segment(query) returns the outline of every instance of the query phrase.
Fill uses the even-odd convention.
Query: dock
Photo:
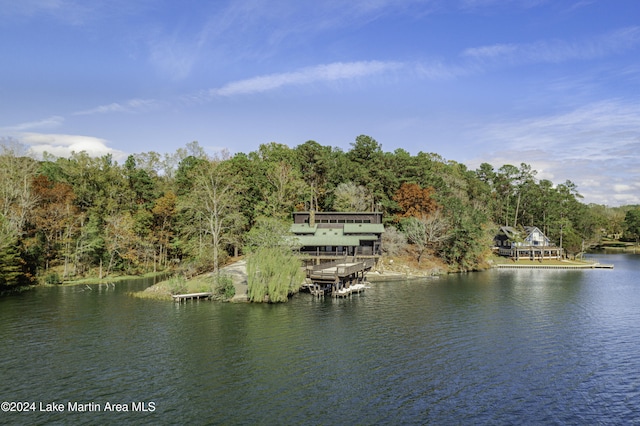
[[[538,265],[524,264],[498,264],[493,267],[500,269],[562,269],[566,270],[581,269],[613,269],[615,265],[611,264],[605,264],[595,263],[593,264],[577,264],[555,265],[548,265],[542,264]]]
[[[182,294],[172,295],[174,302],[176,302],[180,303],[184,301],[185,302],[189,300],[197,300],[204,299],[211,300],[212,298],[213,293],[207,292],[201,292],[203,293],[198,293]]]
[[[367,288],[369,283],[365,279],[365,275],[374,266],[374,260],[369,260],[357,261],[354,259],[346,259],[340,260],[319,264],[321,265],[308,266],[306,270],[307,278],[307,283],[303,285],[303,289],[308,290],[312,295],[320,297],[327,295],[337,298],[350,296],[352,294],[358,294],[362,292]]]

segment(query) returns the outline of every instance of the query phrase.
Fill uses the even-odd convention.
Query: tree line
[[[88,276],[106,277],[113,274],[131,274],[178,269],[188,275],[219,268],[226,258],[245,252],[251,229],[264,218],[287,222],[294,210],[341,211],[382,211],[389,237],[404,238],[421,258],[427,253],[444,261],[454,270],[474,270],[490,255],[491,239],[500,225],[517,226],[535,225],[572,255],[604,234],[640,233],[632,224],[638,207],[616,208],[583,204],[576,185],[569,181],[559,184],[536,179],[536,171],[526,164],[495,167],[485,162],[476,171],[432,153],[420,152],[414,155],[401,148],[389,153],[371,136],[362,135],[355,138],[348,151],[308,141],[293,148],[277,143],[264,144],[251,153],[208,155],[196,141],[170,154],[151,152],[130,155],[121,165],[110,154],[96,158],[79,151],[66,158],[44,155],[42,159],[33,159],[22,144],[8,138],[0,139],[0,289],[41,281],[54,282]]]

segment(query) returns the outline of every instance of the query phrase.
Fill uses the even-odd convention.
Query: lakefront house
[[[538,228],[534,226],[526,226],[519,230],[509,226],[502,226],[497,234],[494,238],[494,247],[499,255],[511,257],[516,260],[521,259],[541,260],[546,259],[562,259],[562,248],[554,245],[546,235]]]
[[[306,211],[293,213],[293,223],[290,229],[298,243],[300,253],[310,256],[318,260],[325,259],[333,259],[337,257],[352,256],[356,258],[372,258],[376,260],[381,256],[382,236],[384,229],[381,212],[324,212]]]

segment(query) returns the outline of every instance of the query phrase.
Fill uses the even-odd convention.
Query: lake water
[[[181,304],[132,298],[125,293],[150,285],[140,281],[107,286],[44,288],[0,299],[0,401],[14,402],[8,409],[31,410],[27,412],[0,412],[0,424],[448,424],[640,424],[640,255],[593,255],[602,263],[615,263],[614,270],[496,270],[421,281],[376,283],[366,293],[346,299],[316,299],[306,294],[296,295],[289,303],[278,305],[228,304],[204,302]]]

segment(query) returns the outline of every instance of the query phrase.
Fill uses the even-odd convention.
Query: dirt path
[[[232,277],[235,289],[235,296],[230,300],[233,302],[248,302],[247,291],[247,279],[246,260],[241,260],[229,265],[221,268],[221,272]]]

